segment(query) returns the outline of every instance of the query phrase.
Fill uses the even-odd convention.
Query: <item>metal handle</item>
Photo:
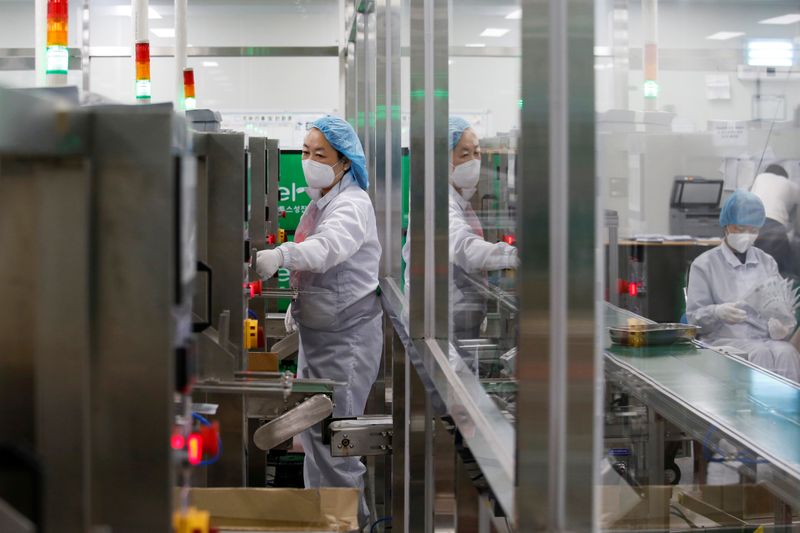
[[[193,323],[193,332],[198,333],[202,332],[211,326],[212,306],[213,273],[211,267],[201,261],[197,261],[197,267],[196,265],[197,272],[207,272],[206,297],[206,311],[205,315],[206,317],[205,321]]]

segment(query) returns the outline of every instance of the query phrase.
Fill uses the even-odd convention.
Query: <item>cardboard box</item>
[[[260,531],[327,531],[344,532],[358,530],[358,509],[360,495],[358,489],[342,488],[297,489],[243,488],[193,488],[190,492],[190,504],[199,509],[211,512],[211,526],[215,528]]]
[[[269,352],[250,352],[248,355],[248,371],[269,372],[278,372],[279,357],[277,353]]]
[[[640,487],[638,501],[632,499],[627,494],[629,487],[611,486],[602,486],[601,491],[601,509],[602,529],[632,530],[654,529],[661,530],[669,530],[670,514],[669,506],[674,486],[667,486],[648,486]]]
[[[736,484],[734,485],[721,485],[717,486],[705,485],[701,487],[702,500],[738,518],[745,520],[769,517],[774,516],[774,498],[764,486],[757,484]]]

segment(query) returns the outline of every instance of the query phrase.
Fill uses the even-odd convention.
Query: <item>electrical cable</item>
[[[390,522],[392,519],[391,515],[380,519],[376,521],[371,525],[370,529],[370,533],[375,533],[375,528],[381,523],[386,522]],[[384,526],[384,530],[388,529]]]
[[[778,104],[776,107],[774,118],[772,119],[759,162],[755,169],[755,173],[753,179],[753,183],[754,185],[755,179],[758,175],[765,156],[766,151],[769,146],[769,141],[770,141],[775,122],[777,121],[780,106]],[[787,86],[790,80],[793,69],[793,65],[791,65],[788,70],[784,84],[784,94],[785,94]],[[752,190],[752,183],[750,187],[748,190]]]

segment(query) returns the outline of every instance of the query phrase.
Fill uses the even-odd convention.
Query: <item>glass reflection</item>
[[[496,297],[498,292],[508,288],[509,272],[518,266],[517,248],[505,240],[489,240],[489,232],[496,239],[501,231],[509,229],[496,224],[498,213],[486,208],[499,198],[490,192],[500,181],[507,181],[508,173],[501,175],[491,165],[482,172],[482,154],[480,140],[474,128],[464,118],[453,116],[449,121],[450,164],[449,169],[449,238],[451,269],[450,295],[451,317],[451,344],[467,365],[480,377],[487,378],[512,375],[510,356],[502,358],[513,347],[515,332],[506,322],[511,317],[501,316],[497,311]],[[489,323],[490,304],[492,308],[492,330]],[[489,231],[484,230],[485,222]]]
[[[606,210],[606,300],[605,327],[651,322],[696,327],[699,341],[655,346],[656,336],[639,336],[635,347],[603,342],[606,383],[600,489],[603,528],[678,530],[719,527],[728,523],[775,523],[776,517],[791,518],[784,505],[797,505],[796,484],[775,503],[775,478],[800,479],[797,447],[785,443],[800,442],[800,427],[797,423],[800,365],[796,294],[800,269],[800,105],[792,78],[797,67],[797,1],[626,2],[613,0],[597,3],[595,65],[597,128],[597,172]]]

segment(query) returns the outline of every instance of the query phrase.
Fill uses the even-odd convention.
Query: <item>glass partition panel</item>
[[[449,160],[449,236],[451,271],[450,287],[451,327],[451,356],[470,370],[485,387],[501,410],[511,420],[514,414],[514,363],[517,337],[515,279],[515,270],[518,263],[516,245],[516,163],[519,123],[520,79],[520,6],[517,1],[502,2],[473,2],[468,5],[452,1],[449,70],[450,95]]]
[[[603,402],[602,455],[599,463],[601,528],[678,530],[789,523],[800,504],[800,385],[796,300],[800,243],[800,93],[798,89],[800,10],[796,1],[724,1],[688,2],[608,0],[596,3],[595,50],[597,172],[605,208],[606,296],[602,345],[606,384]]]

